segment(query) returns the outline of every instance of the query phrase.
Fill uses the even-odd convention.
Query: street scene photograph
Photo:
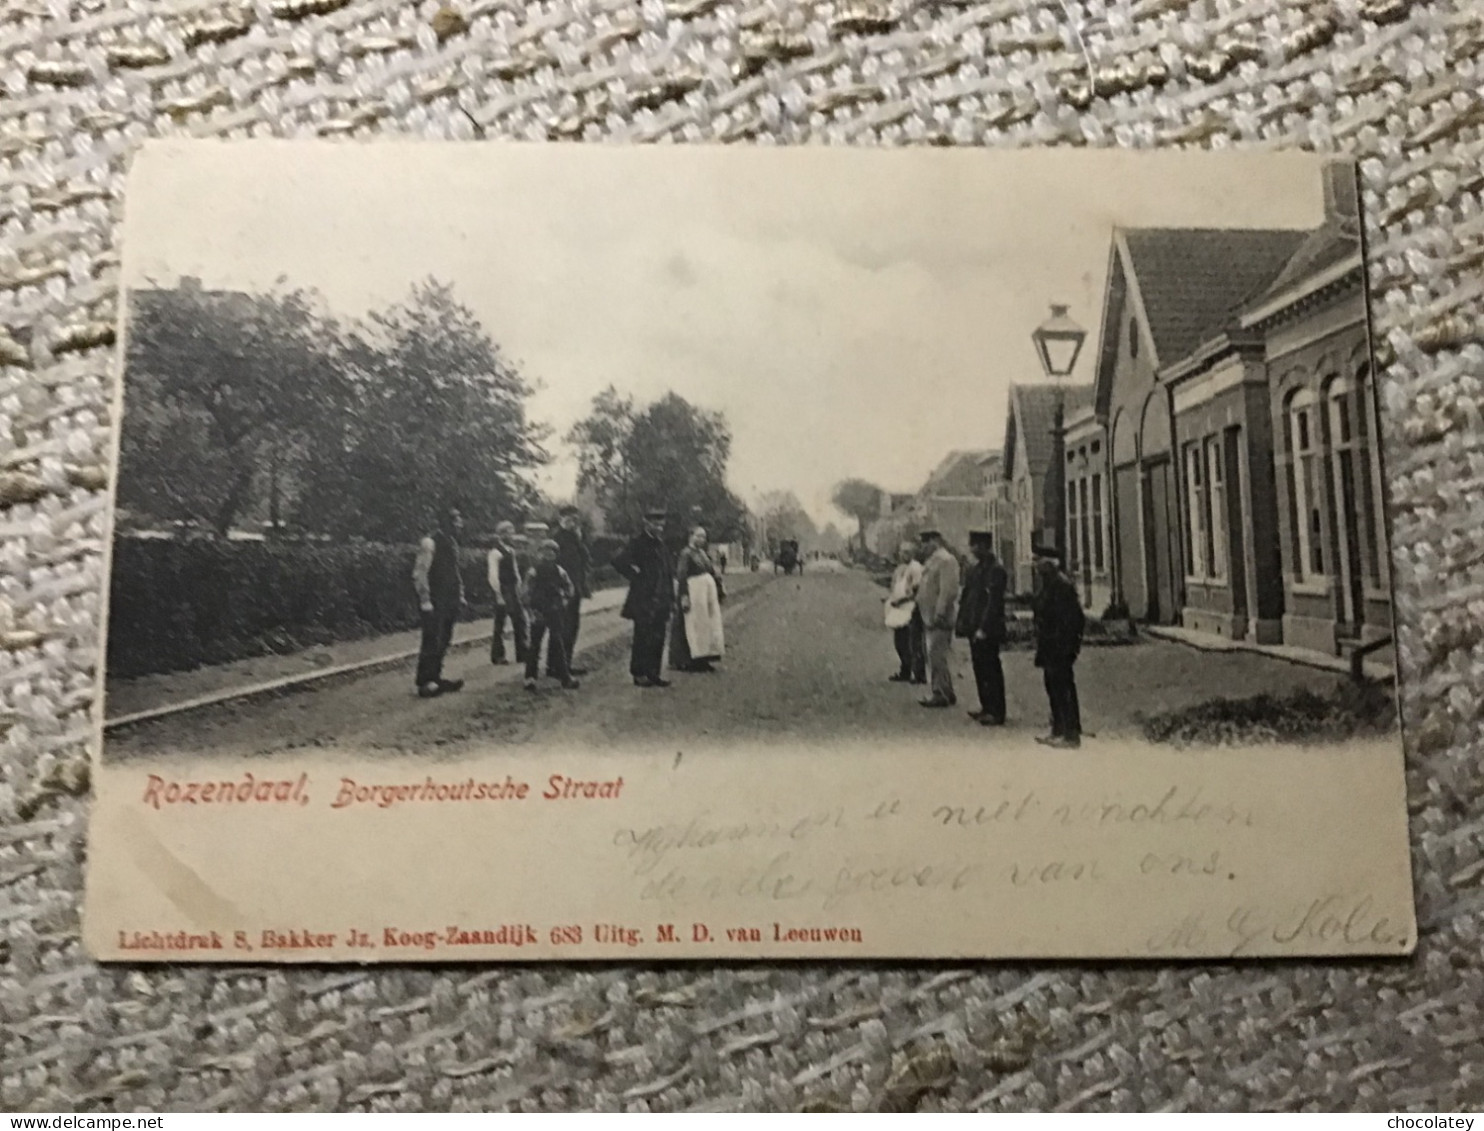
[[[104,664],[103,761],[131,765],[175,758],[283,760],[317,750],[350,752],[370,763],[569,748],[655,750],[903,741],[978,751],[1030,747],[1075,764],[1141,744],[1176,750],[1316,745],[1397,735],[1390,551],[1355,167],[1299,155],[1107,155],[1091,177],[1073,154],[1044,153],[1014,164],[962,154],[880,160],[872,177],[807,178],[793,155],[747,164],[705,147],[685,162],[594,156],[461,162],[388,148],[360,163],[305,159],[239,192],[211,191],[186,171],[151,192],[126,249],[118,457]]]

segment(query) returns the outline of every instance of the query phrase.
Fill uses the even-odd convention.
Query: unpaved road
[[[924,689],[886,682],[896,663],[889,632],[881,626],[881,590],[860,572],[812,568],[801,577],[737,573],[728,577],[727,656],[715,674],[671,673],[671,689],[636,689],[626,669],[630,626],[612,610],[584,620],[578,661],[591,669],[576,692],[563,692],[548,680],[535,695],[524,690],[513,667],[494,668],[482,646],[451,654],[447,674],[467,679],[463,692],[430,701],[415,697],[410,661],[396,668],[327,680],[298,690],[206,708],[109,732],[109,760],[161,755],[264,756],[315,747],[363,754],[415,752],[453,757],[498,748],[544,745],[603,747],[617,743],[668,746],[732,739],[782,743],[890,736],[971,736],[991,751],[997,741],[1044,732],[1047,714],[1040,676],[1025,650],[1005,653],[1010,733],[975,727],[964,711],[976,705],[965,644],[955,643],[959,708],[927,711],[916,704]],[[1179,644],[1150,641],[1131,646],[1087,648],[1077,669],[1085,726],[1100,739],[1137,734],[1137,715],[1206,700],[1304,686],[1327,690],[1337,676],[1253,654],[1200,652]],[[1095,738],[1083,750],[1097,753]]]

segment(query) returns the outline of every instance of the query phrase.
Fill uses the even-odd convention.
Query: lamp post
[[[1054,452],[1050,486],[1054,503],[1053,517],[1056,549],[1065,558],[1067,547],[1066,514],[1066,463],[1064,422],[1065,408],[1065,380],[1070,377],[1086,337],[1086,331],[1069,317],[1067,305],[1052,304],[1050,318],[1033,331],[1032,338],[1044,371],[1051,380],[1056,393],[1053,427]]]

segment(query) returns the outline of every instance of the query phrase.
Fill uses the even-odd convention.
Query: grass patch
[[[1328,695],[1301,688],[1285,695],[1266,693],[1244,698],[1219,697],[1186,708],[1137,717],[1144,736],[1149,741],[1180,746],[1230,746],[1272,743],[1309,743],[1391,733],[1397,725],[1395,700],[1389,689],[1375,684],[1360,685],[1342,679]]]

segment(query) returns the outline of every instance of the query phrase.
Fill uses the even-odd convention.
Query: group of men
[[[496,665],[508,664],[505,631],[510,626],[515,662],[525,664],[525,687],[536,690],[543,644],[546,648],[546,676],[557,679],[563,688],[576,689],[583,670],[572,665],[581,619],[581,601],[591,595],[591,562],[576,507],[562,507],[554,529],[544,523],[528,523],[522,536],[509,521],[499,523],[487,559],[488,581],[494,596],[494,620],[490,659]],[[441,668],[465,599],[459,563],[459,538],[464,523],[457,508],[449,508],[442,517],[437,531],[422,540],[414,563],[413,580],[420,604],[422,635],[416,679],[418,695],[429,698],[462,690],[463,680],[444,679]]]
[[[590,559],[577,507],[567,506],[560,509],[554,529],[542,523],[529,523],[520,535],[511,521],[498,524],[488,558],[488,581],[495,598],[490,659],[495,665],[507,664],[506,629],[509,625],[515,662],[524,664],[526,689],[537,689],[543,642],[546,647],[545,674],[567,689],[576,689],[585,670],[572,664],[581,621],[581,601],[592,596]],[[636,686],[669,687],[662,670],[667,630],[675,603],[675,561],[662,538],[668,512],[653,509],[644,515],[642,530],[613,559],[612,566],[630,584],[621,615],[634,623],[630,670]],[[421,540],[412,575],[421,610],[422,636],[415,682],[419,696],[430,698],[462,690],[463,680],[443,678],[443,663],[466,598],[459,566],[459,541],[463,526],[461,512],[452,507],[444,513],[435,532]]]
[[[929,709],[951,708],[957,703],[951,664],[954,637],[967,638],[980,707],[968,713],[983,726],[1004,726],[1007,712],[1001,650],[1007,639],[1006,615],[1008,575],[994,553],[992,535],[986,531],[969,532],[970,563],[964,571],[938,530],[921,532],[918,544],[902,543],[887,599],[886,622],[893,630],[899,666],[890,681],[930,685],[930,694],[919,703]],[[1061,555],[1053,548],[1035,547],[1034,556],[1038,584],[1032,600],[1036,666],[1042,670],[1051,714],[1050,733],[1037,740],[1052,747],[1075,748],[1081,745],[1082,729],[1074,672],[1086,619],[1074,584],[1064,571]]]

